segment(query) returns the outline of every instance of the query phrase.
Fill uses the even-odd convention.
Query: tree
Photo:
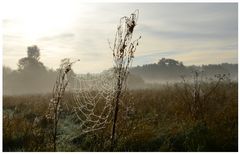
[[[21,58],[18,63],[18,69],[19,71],[28,70],[28,71],[35,70],[46,70],[46,69],[42,62],[39,61],[40,57],[40,49],[35,45],[31,46],[30,45],[27,49],[27,57]]]
[[[183,66],[183,63],[173,59],[169,59],[163,58],[161,59],[160,59],[158,63],[159,65],[168,66]]]
[[[35,45],[28,47],[28,49],[27,53],[29,58],[32,58],[38,60],[40,59],[40,49]]]

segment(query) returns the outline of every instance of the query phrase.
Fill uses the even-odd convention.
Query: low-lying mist
[[[238,73],[238,64],[230,64],[226,63],[220,64],[213,64],[198,66],[186,66],[181,62],[177,61],[173,59],[169,59],[161,58],[158,63],[149,64],[141,66],[133,67],[130,69],[130,73],[127,82],[129,89],[140,89],[161,87],[161,85],[172,84],[178,82],[182,82],[184,78],[187,81],[192,81],[193,71],[199,71],[204,79],[206,81],[210,81],[215,79],[214,75],[221,74],[226,74],[232,81],[237,81]],[[31,46],[33,47],[28,47],[27,56],[19,60],[17,70],[13,70],[9,67],[3,66],[3,95],[20,95],[31,94],[50,93],[55,82],[57,76],[58,70],[50,69],[43,64],[40,60],[40,52],[37,46]],[[106,71],[101,72],[105,73]]]

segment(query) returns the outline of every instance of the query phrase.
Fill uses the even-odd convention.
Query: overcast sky
[[[79,73],[94,72],[99,72],[112,66],[112,53],[109,48],[107,40],[113,40],[119,19],[123,16],[128,16],[136,9],[140,9],[138,24],[134,32],[134,37],[142,36],[133,63],[134,66],[157,62],[160,58],[173,58],[182,62],[186,65],[190,65],[213,64],[226,62],[231,63],[237,63],[238,33],[238,19],[237,4],[231,3],[187,3],[110,3],[82,3],[72,0],[59,1],[35,0],[10,0],[5,2],[4,10],[3,31],[3,65],[16,69],[18,60],[26,55],[27,46],[36,44],[41,50],[41,60],[48,68],[58,68],[61,58],[80,58],[82,61],[74,66],[74,70]]]

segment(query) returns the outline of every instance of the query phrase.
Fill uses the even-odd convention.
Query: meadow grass
[[[116,133],[117,139],[114,151],[238,151],[238,83],[221,83],[208,98],[202,102],[205,107],[201,111],[202,115],[200,119],[196,119],[189,113],[189,109],[185,101],[182,97],[185,89],[179,84],[157,86],[150,89],[132,90],[128,91],[120,104],[119,117]],[[45,119],[44,116],[47,111],[48,105],[51,95],[46,93],[45,95],[4,96],[3,97],[3,151],[52,151],[51,138],[51,132],[52,122]],[[81,135],[81,130],[77,128],[79,124],[74,120],[75,118],[71,109],[73,101],[71,93],[66,93],[63,102],[63,110],[60,118],[57,145],[57,151],[110,151],[111,143],[110,144],[111,129],[110,125],[101,130]],[[215,85],[209,83],[204,86],[206,91]],[[198,106],[190,105],[193,108]],[[188,102],[192,102],[190,97]]]

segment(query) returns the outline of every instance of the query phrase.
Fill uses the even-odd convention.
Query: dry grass
[[[191,115],[186,107],[183,99],[181,99],[181,86],[172,85],[157,87],[153,89],[138,90],[130,91],[124,99],[123,103],[129,106],[120,106],[119,113],[119,120],[117,124],[118,129],[116,133],[117,137],[115,151],[237,151],[238,147],[238,94],[237,83],[222,83],[209,97],[203,112],[204,117],[204,121],[200,120],[195,120]],[[47,109],[50,95],[33,95],[29,96],[3,96],[3,151],[51,151],[52,146],[49,142],[49,133],[51,123],[41,118]],[[62,115],[60,118],[62,124],[59,126],[58,143],[58,151],[109,151],[110,145],[110,126],[102,130],[79,136],[81,130],[76,129],[78,124],[74,123],[72,114],[64,105]],[[72,98],[71,94],[66,94],[64,102],[71,107]],[[209,88],[213,85],[209,84],[205,88]]]

